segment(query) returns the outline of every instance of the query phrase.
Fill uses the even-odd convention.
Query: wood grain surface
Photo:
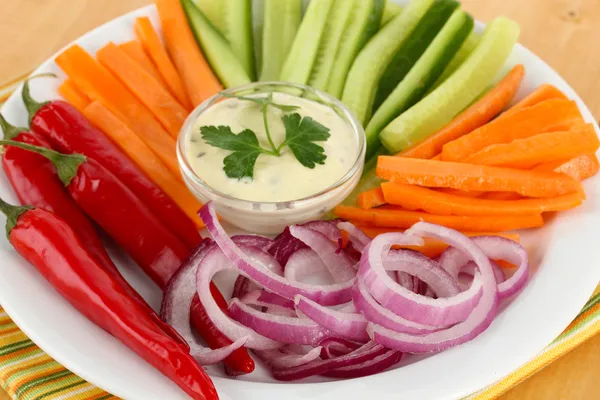
[[[480,20],[487,22],[495,16],[505,15],[519,22],[522,28],[521,42],[549,63],[573,86],[590,108],[596,117],[600,117],[600,54],[598,50],[600,38],[600,0],[462,0],[464,8]],[[95,27],[115,17],[149,3],[149,0],[0,0],[0,86],[27,73],[67,43]],[[551,400],[556,399],[585,400],[600,399],[600,336],[597,336],[501,397],[502,400]],[[0,400],[9,400],[8,396],[0,391]]]

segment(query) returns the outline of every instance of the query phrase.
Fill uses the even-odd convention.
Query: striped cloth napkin
[[[90,384],[55,361],[32,342],[14,323],[0,306],[0,387],[14,399],[23,400],[102,400],[118,398]],[[555,341],[533,359],[500,381],[462,400],[485,400],[494,399],[528,378],[599,332],[600,332],[600,285],[596,292],[573,322]],[[7,84],[0,88],[0,105],[9,97],[11,92],[19,86],[24,76]]]

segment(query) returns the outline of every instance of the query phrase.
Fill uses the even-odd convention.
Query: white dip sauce
[[[295,157],[287,146],[283,148],[280,157],[262,154],[258,157],[254,170],[254,178],[233,179],[228,177],[223,169],[223,161],[231,152],[207,144],[202,138],[200,131],[201,126],[229,126],[236,135],[247,128],[254,132],[263,148],[270,149],[260,106],[254,102],[232,98],[226,99],[212,106],[198,117],[187,145],[188,159],[193,170],[203,181],[214,189],[226,195],[245,200],[270,202],[289,201],[305,198],[329,188],[345,175],[353,166],[358,155],[358,141],[350,125],[330,107],[310,100],[283,93],[273,93],[274,103],[301,107],[295,111],[303,117],[310,117],[328,128],[331,135],[327,141],[314,143],[324,147],[326,158],[324,165],[317,165],[312,169],[303,166]],[[281,118],[285,113],[274,107],[268,107],[268,121],[272,139],[276,146],[284,141],[286,132]],[[256,97],[266,97],[265,93]]]

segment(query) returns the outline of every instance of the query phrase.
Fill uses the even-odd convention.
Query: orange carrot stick
[[[503,117],[511,114],[524,108],[533,106],[547,100],[554,99],[560,99],[567,100],[566,95],[554,86],[550,84],[543,84],[540,86],[522,100],[502,114]]]
[[[512,192],[484,192],[480,197],[481,199],[496,200],[516,200],[523,199],[523,196],[519,195],[518,193]]]
[[[134,27],[137,37],[154,63],[160,75],[166,84],[169,90],[186,109],[191,110],[193,107],[190,99],[187,93],[183,82],[164,47],[158,34],[152,25],[148,17],[141,17],[136,19]]]
[[[357,221],[378,227],[407,229],[419,221],[423,221],[448,227],[452,229],[475,232],[504,231],[538,227],[542,226],[544,222],[541,214],[512,216],[450,216],[436,215],[423,212],[405,210],[397,207],[385,206],[370,210],[363,210],[359,208],[338,205],[333,212],[340,217],[345,219]]]
[[[148,74],[132,59],[113,43],[109,43],[97,52],[97,60],[108,69],[147,107],[151,110],[154,115],[174,138],[178,137],[181,127],[188,115],[188,113],[167,90]]]
[[[517,65],[491,90],[475,103],[459,115],[445,127],[435,134],[431,136],[424,141],[402,152],[397,154],[398,156],[429,159],[440,153],[444,144],[448,143],[482,126],[487,123],[496,116],[508,105],[515,95],[521,83],[525,73],[524,65]]]
[[[357,205],[361,208],[366,210],[373,208],[378,207],[386,203],[386,202],[383,196],[383,193],[380,187],[376,188],[365,192],[363,192],[359,195],[357,199]]]
[[[170,169],[173,173],[180,174],[176,153],[176,142],[163,128],[148,109],[140,102],[106,69],[79,46],[74,44],[56,58],[56,63],[64,70],[80,89],[93,99],[99,101],[134,131]]]
[[[583,202],[584,196],[582,191],[552,198],[538,199],[506,200],[496,200],[469,198],[453,195],[417,186],[385,182],[381,186],[385,199],[389,204],[396,205],[408,210],[421,210],[431,214],[442,215],[475,216],[494,216],[525,215],[540,214],[544,212],[562,211],[577,207]]]
[[[132,59],[149,74],[159,83],[163,86],[166,87],[165,83],[159,72],[155,66],[152,61],[146,53],[141,43],[137,40],[134,40],[119,44],[119,48],[125,53]]]
[[[570,177],[563,174],[523,170],[449,162],[389,156],[379,156],[376,172],[380,178],[398,183],[410,184],[428,187],[444,187],[458,189],[466,191],[506,191],[515,192],[527,197],[553,197],[582,190],[581,184]]]
[[[442,193],[444,193],[470,198],[477,198],[485,194],[487,192],[475,191],[465,191],[456,189],[446,188],[437,188],[436,190]]]
[[[561,99],[552,99],[499,118],[452,142],[445,144],[442,151],[442,159],[446,161],[460,161],[490,145],[508,143],[517,139],[522,139],[542,133],[554,131],[567,130],[584,121],[575,102]]]
[[[76,108],[81,112],[90,103],[90,99],[83,93],[79,90],[71,79],[66,79],[58,88],[58,92],[65,100]]]
[[[449,247],[446,243],[434,239],[424,238],[424,246],[393,246],[399,248],[409,249],[421,252],[423,254],[431,258],[438,257],[445,250]],[[391,232],[401,232],[405,231],[400,229],[380,228],[367,225],[358,225],[359,228],[369,237],[373,238],[380,234]],[[484,236],[497,236],[506,238],[520,243],[520,238],[519,234],[513,233],[497,233],[475,232],[462,232],[467,236],[471,237]]]
[[[534,171],[563,173],[579,181],[582,181],[595,175],[600,171],[600,164],[596,155],[594,154],[587,154],[568,160],[561,160],[556,162],[552,162],[539,165],[533,169]]]
[[[491,165],[515,168],[529,169],[542,163],[550,162],[596,152],[600,146],[600,141],[592,124],[585,124],[567,131],[549,132],[522,139],[518,139],[506,144],[497,144],[491,145],[466,158],[463,162],[471,164]]]
[[[119,119],[99,102],[92,102],[84,111],[85,116],[95,125],[104,132],[139,166],[141,170],[161,188],[186,214],[199,228],[204,226],[197,213],[202,205],[189,191],[179,178],[175,176],[149,148],[142,142],[140,138],[128,128],[126,124]]]
[[[187,93],[194,107],[198,106],[205,100],[223,89],[203,55],[191,31],[186,17],[179,0],[155,0],[162,26],[167,47],[181,78],[185,85]]]

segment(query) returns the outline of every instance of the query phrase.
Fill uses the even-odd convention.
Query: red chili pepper
[[[163,224],[191,250],[200,243],[202,239],[195,225],[175,203],[160,188],[138,169],[136,165],[102,132],[94,127],[75,107],[64,101],[53,101],[42,103],[38,103],[31,97],[29,87],[29,80],[25,80],[22,92],[23,101],[29,113],[31,124],[31,130],[47,139],[55,149],[63,153],[79,153],[95,160],[112,173],[123,183],[138,196]]]
[[[189,347],[183,338],[170,326],[162,321],[158,315],[123,277],[108,255],[92,223],[84,214],[67,192],[59,179],[51,162],[41,155],[16,147],[8,146],[2,158],[3,168],[21,203],[30,205],[53,213],[64,220],[75,232],[85,248],[99,265],[114,276],[129,293],[131,297],[136,299],[146,309],[148,314],[165,332],[178,341],[185,347]],[[11,126],[0,114],[0,126],[3,130],[5,139],[14,140],[31,145],[51,148],[44,139],[21,128]]]
[[[77,154],[65,155],[50,150],[11,141],[0,141],[0,144],[19,147],[41,154],[52,162],[56,168],[59,177],[77,204],[120,245],[161,289],[165,288],[169,280],[187,257],[189,252],[182,242],[163,226],[140,200],[112,174],[93,159]],[[203,308],[196,305],[191,310],[198,315],[192,317],[193,326],[212,348],[220,348],[233,343],[215,327]],[[246,349],[240,348],[224,361],[226,366],[241,373],[253,372],[255,366]],[[216,287],[212,284],[210,292],[223,310],[227,310],[226,302]]]
[[[62,219],[45,210],[11,206],[0,199],[0,211],[7,215],[7,235],[14,248],[41,273],[50,284],[72,305],[94,323],[108,332],[173,381],[191,397],[200,400],[210,400],[219,399],[211,379],[184,348],[160,329],[136,300],[131,297],[106,269],[99,265],[87,251],[73,229]]]

